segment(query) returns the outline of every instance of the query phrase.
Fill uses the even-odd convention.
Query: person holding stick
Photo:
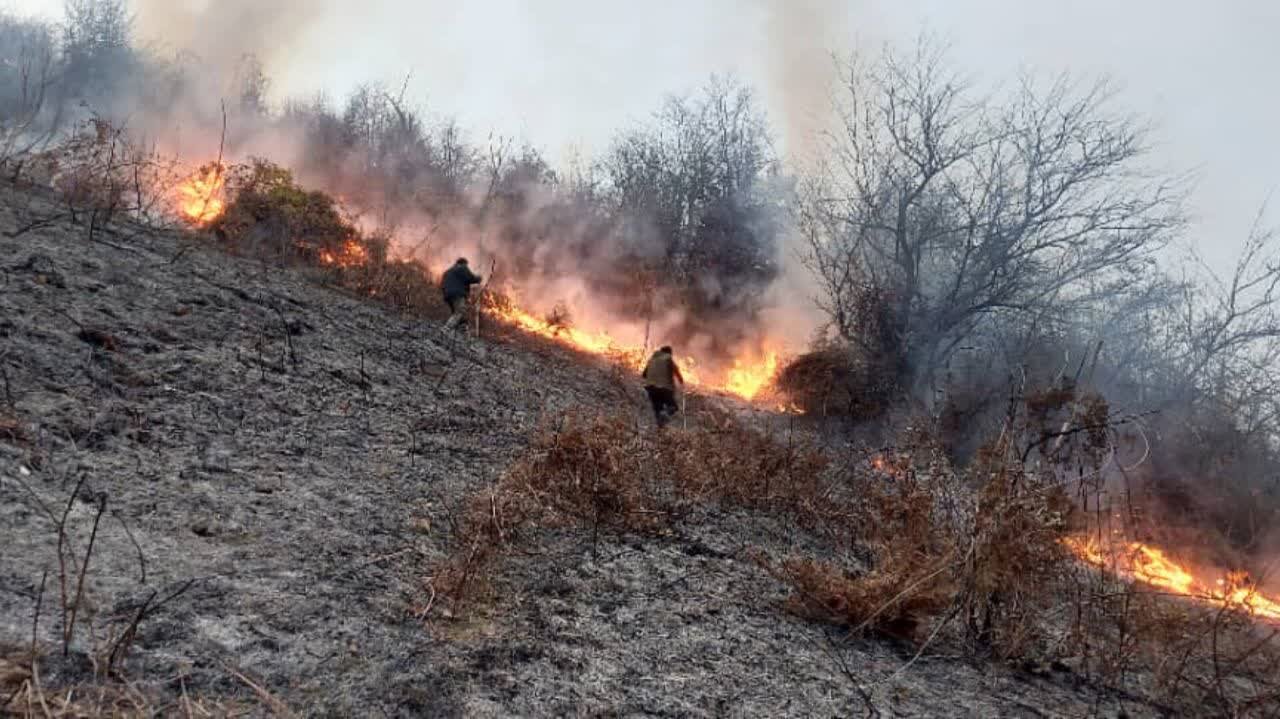
[[[676,381],[684,385],[684,379],[673,357],[673,349],[669,346],[663,346],[650,357],[642,373],[646,392],[652,405],[658,427],[662,428],[680,408],[675,399]]]
[[[470,269],[466,257],[457,259],[454,265],[444,273],[441,284],[444,302],[449,306],[450,316],[445,325],[446,329],[455,329],[466,322],[468,299],[471,286],[481,282],[481,277],[473,273]]]

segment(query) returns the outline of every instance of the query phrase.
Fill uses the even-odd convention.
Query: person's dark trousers
[[[445,325],[446,329],[455,329],[460,325],[465,325],[468,307],[467,296],[457,296],[446,298],[446,302],[450,309],[450,316]]]
[[[662,427],[678,410],[678,404],[676,403],[674,389],[648,386],[646,391],[652,404],[658,426]]]

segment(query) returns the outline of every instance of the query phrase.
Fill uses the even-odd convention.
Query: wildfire
[[[639,372],[647,358],[645,349],[621,342],[606,332],[585,330],[549,319],[544,319],[512,304],[487,308],[502,320],[530,333],[546,337],[577,350],[614,359]],[[767,347],[735,358],[730,367],[721,372],[704,369],[691,357],[681,356],[679,363],[686,384],[751,400],[759,399],[775,377],[780,365],[779,353]],[[226,209],[226,172],[219,163],[210,163],[195,173],[178,187],[178,208],[183,218],[197,226],[204,226],[220,217]],[[323,266],[343,268],[364,266],[369,261],[368,250],[360,241],[348,240],[339,248],[311,249],[317,262]],[[801,409],[792,405],[777,405],[778,412],[804,414]],[[306,241],[298,240],[299,246],[307,250]]]
[[[344,268],[364,265],[368,260],[368,253],[366,247],[354,240],[346,240],[340,251],[336,252],[328,250],[323,250],[318,253],[318,257],[322,265]]]
[[[1120,543],[1113,547],[1104,547],[1095,540],[1079,537],[1070,537],[1063,541],[1072,553],[1081,559],[1125,578],[1135,580],[1166,591],[1221,606],[1241,607],[1258,617],[1280,621],[1280,596],[1269,596],[1261,592],[1245,573],[1236,571],[1225,573],[1224,577],[1211,583],[1202,582],[1191,569],[1177,562],[1160,549],[1138,542]]]
[[[733,365],[727,373],[723,388],[730,393],[747,399],[751,399],[758,395],[773,379],[777,373],[778,367],[778,354],[773,351],[766,351],[762,361],[751,363],[739,358],[734,358]]]
[[[624,345],[606,332],[593,332],[573,327],[567,327],[539,317],[515,306],[492,308],[493,314],[528,332],[549,338],[578,350],[617,359],[639,371],[647,358],[643,348]],[[720,379],[714,379],[691,358],[681,358],[679,362],[686,384],[716,391],[722,391],[747,400],[755,399],[771,382],[778,369],[779,357],[777,351],[765,350],[759,358],[738,357]],[[798,411],[798,408],[780,407],[780,411]]]
[[[178,187],[180,211],[187,220],[197,225],[205,225],[221,216],[225,208],[223,195],[226,179],[222,166],[212,164],[193,175]]]

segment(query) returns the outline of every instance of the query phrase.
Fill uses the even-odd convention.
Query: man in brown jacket
[[[674,360],[671,346],[664,346],[652,355],[645,367],[642,375],[645,383],[645,390],[652,404],[657,424],[661,429],[679,409],[675,397],[676,383],[677,379],[683,386],[684,380],[677,365]]]

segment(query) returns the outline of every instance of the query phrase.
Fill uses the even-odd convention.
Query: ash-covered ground
[[[617,538],[567,530],[545,531],[528,551],[502,563],[500,600],[465,620],[424,622],[415,614],[428,600],[425,577],[450,547],[450,520],[470,495],[501,476],[541,417],[572,407],[632,406],[641,432],[649,421],[638,386],[603,367],[546,346],[498,339],[461,340],[442,331],[440,318],[408,318],[326,285],[316,270],[289,270],[220,252],[208,238],[121,226],[89,239],[85,228],[62,219],[18,233],[58,210],[42,198],[0,187],[0,538],[0,656],[16,657],[30,645],[37,598],[47,572],[38,633],[42,684],[54,688],[115,682],[145,693],[157,715],[180,714],[184,696],[262,714],[353,716],[865,716],[1140,716],[1157,714],[1150,707],[1085,688],[1065,671],[1036,672],[927,656],[904,671],[911,649],[870,639],[852,639],[781,611],[785,590],[746,556],[749,546],[782,550],[805,539],[777,521],[712,507],[690,528],[658,538]],[[74,634],[63,657],[57,529],[65,510],[71,595],[100,510]],[[121,638],[140,615],[132,642]],[[106,666],[113,647],[123,659]]]

